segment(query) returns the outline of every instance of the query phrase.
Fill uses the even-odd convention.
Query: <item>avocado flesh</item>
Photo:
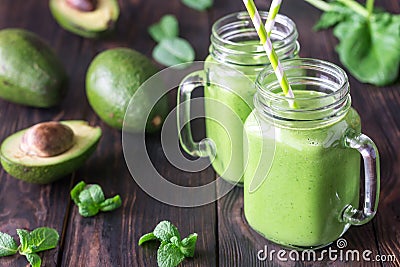
[[[0,149],[0,157],[1,163],[5,171],[14,177],[32,183],[43,184],[50,183],[72,172],[81,166],[88,157],[93,153],[96,148],[101,135],[101,129],[98,127],[90,127],[86,121],[62,121],[60,122],[70,127],[74,133],[74,144],[70,149],[59,155],[52,157],[39,157],[25,154],[20,148],[21,139],[27,129],[18,132],[5,139]]]
[[[94,11],[86,12],[77,10],[72,7],[64,0],[50,0],[50,9],[54,17],[61,27],[69,31],[84,37],[93,38],[98,37],[112,29],[119,16],[119,8],[117,0],[98,0],[96,9]]]
[[[8,101],[24,105],[35,107],[51,107],[59,104],[65,94],[67,78],[65,70],[60,61],[49,46],[39,37],[35,34],[22,29],[5,29],[0,31],[0,97]]]

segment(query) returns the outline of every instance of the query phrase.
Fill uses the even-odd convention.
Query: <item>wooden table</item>
[[[257,252],[267,244],[269,250],[280,248],[261,237],[246,224],[243,214],[243,189],[236,188],[220,200],[204,206],[195,208],[178,208],[159,203],[141,190],[131,177],[124,161],[121,144],[121,132],[113,129],[102,123],[89,106],[85,94],[85,75],[88,65],[96,54],[103,50],[119,46],[131,47],[149,56],[155,44],[147,33],[147,27],[158,20],[163,14],[172,13],[179,18],[181,35],[192,43],[200,60],[207,57],[211,24],[218,18],[226,14],[244,9],[241,1],[216,0],[213,8],[207,12],[197,12],[182,5],[179,0],[162,1],[158,0],[120,0],[121,14],[115,36],[105,40],[90,40],[79,37],[61,29],[52,18],[47,1],[31,0],[0,0],[0,28],[19,27],[33,31],[45,39],[54,49],[66,67],[69,77],[69,92],[59,107],[48,109],[29,108],[0,100],[0,139],[38,122],[52,120],[83,119],[102,128],[103,136],[96,153],[74,174],[50,185],[34,185],[16,180],[0,169],[0,230],[16,236],[15,228],[31,229],[42,226],[54,227],[61,235],[59,246],[53,250],[41,254],[45,266],[156,266],[156,243],[141,247],[137,246],[138,237],[152,230],[159,221],[166,219],[177,225],[183,236],[196,231],[199,235],[195,258],[185,261],[181,266],[326,266],[343,266],[349,263],[341,261],[306,262],[257,261]],[[397,255],[397,262],[352,262],[352,266],[400,266],[400,153],[400,84],[382,88],[360,83],[350,76],[353,105],[361,115],[364,133],[374,139],[380,151],[382,182],[379,210],[372,222],[364,226],[351,228],[344,236],[348,244],[346,249],[371,250],[374,255]],[[337,42],[330,31],[314,32],[310,29],[320,15],[319,11],[300,0],[285,0],[281,11],[292,18],[298,26],[301,46],[301,56],[319,58],[340,64],[334,49]],[[102,213],[93,218],[82,218],[69,198],[70,188],[81,180],[102,185],[107,195],[121,194],[123,201],[123,207],[111,213]],[[194,179],[206,184],[216,178],[212,168],[196,173],[185,173],[172,167],[162,153],[159,136],[147,138],[149,153],[159,173],[171,179]],[[0,259],[0,266],[26,266],[26,260],[19,255]],[[377,4],[394,13],[400,13],[400,2],[396,0],[377,0]],[[267,8],[267,1],[256,1],[259,7]]]

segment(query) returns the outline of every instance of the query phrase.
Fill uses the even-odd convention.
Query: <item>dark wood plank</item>
[[[123,200],[123,206],[118,210],[111,213],[100,214],[94,218],[81,218],[75,206],[70,211],[63,257],[61,262],[61,266],[156,266],[157,243],[140,247],[136,244],[141,235],[152,231],[157,223],[162,220],[169,220],[177,225],[183,237],[195,231],[200,234],[195,259],[186,261],[184,266],[214,266],[216,262],[216,205],[212,204],[196,208],[177,208],[159,202],[143,192],[132,178],[126,166],[121,147],[121,132],[110,128],[99,121],[90,111],[88,117],[93,124],[100,124],[103,130],[103,136],[95,155],[76,175],[75,182],[83,179],[88,182],[100,184],[104,189],[105,193],[111,195],[119,193]],[[200,27],[193,34],[187,26],[194,17],[203,24],[207,24],[207,13],[194,12],[185,7],[178,1],[174,1],[162,8],[158,8],[159,1],[126,1],[120,3],[122,12],[115,35],[106,40],[98,41],[89,45],[80,47],[79,54],[90,58],[96,53],[108,48],[123,46],[131,47],[150,56],[155,44],[147,34],[147,27],[156,22],[166,13],[175,14],[179,19],[182,36],[190,40],[196,50],[198,58],[202,58],[207,50],[206,43],[194,43],[191,38],[206,39],[209,35],[208,27]],[[181,184],[185,184],[189,181],[202,184],[210,182],[214,177],[211,168],[196,174],[185,173],[174,168],[167,160],[163,154],[159,134],[148,138],[147,142],[149,155],[154,165],[161,174],[171,181]],[[84,75],[84,69],[77,71],[79,76]],[[79,61],[86,65],[86,58]]]
[[[398,237],[399,229],[398,224],[399,220],[398,199],[398,190],[393,190],[394,186],[398,185],[395,179],[398,168],[396,152],[398,136],[398,122],[394,123],[398,109],[398,85],[390,87],[388,93],[386,88],[377,88],[357,82],[354,78],[350,77],[353,99],[353,105],[359,112],[362,118],[364,132],[370,135],[376,142],[382,154],[382,162],[389,159],[390,162],[382,163],[382,196],[378,214],[372,223],[359,227],[352,227],[344,236],[348,243],[347,250],[356,249],[361,252],[367,249],[373,251],[372,255],[385,254],[394,254],[399,257]],[[259,262],[255,253],[266,245],[271,249],[278,250],[282,248],[267,241],[251,229],[245,221],[243,213],[243,190],[238,187],[218,202],[218,213],[220,254],[219,259],[220,266],[228,266],[232,264],[236,266],[322,266],[330,265],[343,266],[349,263],[339,261],[333,262],[326,261],[320,262]],[[318,58],[330,61],[340,65],[338,57],[334,50],[337,41],[333,36],[331,30],[316,33],[310,29],[317,20],[320,12],[305,3],[298,1],[284,2],[280,12],[289,16],[297,23],[301,48],[300,56]],[[227,7],[217,1],[213,19],[241,8],[236,5]],[[377,5],[389,6],[392,12],[398,12],[398,3],[391,1],[377,1]],[[352,262],[352,266],[380,266],[380,262],[368,262],[362,261],[358,263]],[[391,196],[388,206],[382,203],[385,195]],[[388,134],[382,134],[383,129],[389,125]],[[379,102],[374,102],[377,96],[377,92],[381,92]],[[264,7],[265,3],[258,1],[257,6]],[[392,181],[390,186],[386,184],[388,180]],[[381,121],[383,116],[386,123]],[[381,128],[376,127],[382,123]],[[387,120],[392,120],[388,125]],[[390,139],[385,136],[390,135]]]
[[[69,193],[71,185],[71,176],[49,185],[32,185],[12,178],[1,169],[0,176],[0,231],[9,233],[16,237],[16,228],[21,228],[31,230],[38,227],[45,226],[55,228],[61,235],[60,245],[63,243],[63,226],[69,207]],[[57,43],[57,36],[52,35],[58,27],[51,16],[48,9],[48,3],[44,1],[2,1],[0,11],[0,29],[11,27],[18,27],[27,29],[36,33],[52,46],[65,65],[69,74],[74,66],[69,63],[67,58],[61,57],[65,50],[71,49],[67,43]],[[72,106],[69,110],[63,108],[65,102],[59,107],[48,109],[31,108],[13,104],[0,100],[0,139],[2,140],[16,131],[42,121],[65,119],[64,113],[69,112],[69,118],[80,118],[81,109],[77,109]],[[55,266],[61,254],[61,245],[53,250],[39,254],[42,258],[44,266]],[[1,259],[1,266],[25,266],[27,262],[23,256],[18,255]],[[69,90],[67,97],[69,101],[78,97],[77,90],[73,91]],[[74,102],[79,105],[80,99]]]
[[[144,233],[151,231],[159,220],[168,219],[178,226],[183,236],[193,232],[200,233],[195,259],[185,261],[184,266],[322,266],[328,265],[343,266],[350,263],[341,262],[259,262],[255,253],[266,245],[271,249],[279,250],[280,247],[268,242],[248,226],[243,215],[243,193],[241,188],[236,188],[216,203],[196,208],[177,208],[160,203],[143,192],[130,176],[123,158],[120,132],[110,128],[100,121],[90,108],[85,96],[85,75],[87,67],[94,56],[105,49],[120,46],[132,47],[149,56],[155,44],[147,34],[147,27],[160,19],[163,14],[170,13],[178,16],[182,35],[192,43],[196,51],[198,60],[204,59],[208,53],[210,29],[212,22],[223,15],[244,9],[241,1],[229,2],[216,0],[213,9],[207,13],[201,13],[184,7],[179,0],[170,1],[165,5],[156,0],[148,1],[133,0],[120,2],[122,11],[115,35],[104,40],[88,40],[62,30],[51,17],[47,1],[21,0],[2,0],[0,8],[0,29],[8,27],[22,27],[37,33],[51,45],[66,66],[70,81],[68,94],[60,107],[49,109],[38,109],[19,106],[0,100],[0,140],[12,133],[40,121],[66,119],[84,119],[102,127],[104,134],[96,154],[75,174],[51,185],[32,185],[19,181],[0,171],[0,230],[16,236],[15,228],[32,229],[41,226],[55,227],[62,235],[59,248],[41,254],[45,266],[155,266],[157,243],[138,248],[137,240]],[[350,77],[354,107],[360,112],[363,125],[363,131],[376,141],[380,151],[382,176],[381,200],[378,213],[373,222],[361,227],[352,227],[344,237],[348,242],[348,249],[372,250],[374,255],[397,255],[397,262],[351,263],[354,266],[399,266],[400,238],[400,187],[399,183],[400,167],[398,154],[400,125],[400,101],[399,84],[382,88],[362,84]],[[301,48],[301,56],[325,59],[340,65],[338,57],[334,50],[337,41],[330,30],[317,33],[310,31],[320,12],[301,1],[283,1],[282,13],[288,15],[297,23]],[[102,185],[106,195],[122,194],[123,207],[111,213],[103,213],[93,218],[84,218],[79,215],[75,206],[71,205],[69,195],[70,187],[81,180]],[[182,184],[204,184],[213,180],[214,172],[209,168],[201,173],[185,173],[174,168],[163,155],[158,135],[149,137],[147,144],[150,156],[158,171],[169,180]],[[1,266],[26,266],[26,261],[21,255],[1,259]],[[376,4],[396,13],[400,11],[399,1],[377,0]],[[263,10],[269,6],[270,1],[256,0],[257,5]]]
[[[398,149],[400,146],[400,118],[398,114],[400,113],[400,83],[399,80],[396,84],[381,88],[376,88],[372,86],[360,86],[360,90],[357,98],[361,99],[360,107],[364,116],[365,125],[364,130],[370,137],[374,139],[379,149],[381,158],[381,191],[380,202],[377,217],[374,221],[374,226],[376,231],[379,251],[380,255],[395,255],[397,259],[395,262],[391,261],[384,262],[382,266],[400,266],[400,187],[400,181],[398,178],[400,174],[400,161]],[[377,1],[378,5],[393,13],[400,14],[400,3],[397,1]]]

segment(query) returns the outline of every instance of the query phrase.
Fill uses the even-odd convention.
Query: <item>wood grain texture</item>
[[[399,84],[386,88],[377,88],[373,86],[362,84],[350,76],[350,81],[353,99],[353,106],[361,115],[364,132],[374,139],[380,150],[382,158],[382,195],[387,194],[392,196],[391,205],[386,205],[384,200],[381,196],[381,202],[377,216],[372,223],[358,227],[351,227],[344,236],[348,244],[346,248],[350,250],[355,249],[359,251],[371,250],[373,255],[389,255],[393,254],[397,256],[397,261],[393,263],[367,262],[368,261],[351,262],[351,266],[399,266],[400,257],[399,252],[399,210],[394,203],[399,203],[398,180],[396,175],[387,173],[395,171],[398,175],[398,153],[396,149],[399,138],[398,116],[393,116],[389,114],[398,114],[399,104]],[[324,266],[328,265],[337,266],[346,266],[350,262],[338,261],[304,262],[280,262],[276,260],[272,262],[266,261],[262,262],[257,259],[257,252],[266,245],[269,250],[279,250],[280,247],[266,240],[250,228],[246,222],[243,213],[243,189],[237,188],[218,201],[219,259],[219,266]],[[319,17],[320,12],[302,1],[283,2],[281,12],[294,20],[298,28],[301,50],[299,54],[303,57],[311,57],[330,61],[336,64],[341,65],[334,48],[338,41],[332,36],[332,30],[316,32],[310,30]],[[217,5],[213,18],[223,15],[226,8],[219,10]],[[391,0],[391,12],[399,12],[398,5]],[[379,225],[389,226],[379,232]],[[377,0],[377,5],[390,5]],[[256,2],[261,8],[264,4]],[[382,123],[381,128],[374,128]],[[390,180],[393,185],[387,185]],[[380,101],[376,101],[377,96]],[[397,124],[393,121],[397,119]]]
[[[203,60],[208,53],[210,31],[212,23],[223,15],[244,9],[241,1],[215,0],[214,7],[207,12],[199,12],[183,6],[179,0],[172,0],[165,3],[158,0],[120,0],[121,15],[114,35],[102,40],[91,40],[82,38],[60,28],[51,16],[47,1],[29,0],[0,0],[0,29],[11,27],[21,27],[35,32],[53,47],[65,66],[69,77],[68,93],[59,107],[48,109],[39,109],[20,106],[0,100],[0,141],[16,131],[41,121],[68,119],[83,119],[102,128],[103,136],[95,153],[82,168],[72,175],[50,185],[31,185],[13,178],[0,169],[0,231],[16,236],[15,228],[32,229],[41,226],[54,227],[61,235],[60,244],[55,250],[40,253],[44,266],[156,266],[156,242],[139,247],[136,243],[142,234],[152,231],[158,222],[167,219],[179,227],[182,237],[196,231],[199,235],[194,259],[185,260],[182,266],[328,266],[400,266],[400,166],[398,150],[400,146],[400,83],[382,88],[361,84],[350,76],[353,106],[361,115],[364,133],[370,136],[377,144],[381,156],[382,188],[378,214],[372,222],[364,226],[352,227],[344,236],[348,243],[347,249],[371,250],[374,255],[397,255],[397,262],[344,262],[340,261],[300,262],[258,261],[256,253],[266,245],[271,249],[280,250],[279,246],[270,243],[249,227],[243,215],[243,189],[236,188],[218,201],[198,208],[178,208],[161,203],[147,195],[133,180],[126,166],[121,145],[121,132],[113,129],[101,122],[91,109],[85,95],[85,74],[88,66],[95,55],[106,49],[122,46],[136,49],[150,57],[155,44],[147,32],[147,27],[156,22],[166,13],[177,15],[180,25],[180,35],[191,42],[196,51],[196,59]],[[310,30],[321,12],[300,0],[283,0],[282,13],[292,18],[297,24],[301,46],[301,56],[325,59],[340,65],[339,59],[334,49],[337,42],[331,30],[316,32]],[[83,218],[70,200],[69,193],[71,187],[81,180],[91,183],[98,183],[103,187],[106,196],[120,194],[123,201],[122,207],[116,211],[100,214],[93,218]],[[148,153],[157,171],[169,180],[186,185],[205,184],[213,180],[215,175],[211,167],[197,173],[183,172],[171,165],[163,154],[159,134],[147,138]],[[20,267],[27,264],[23,256],[13,256],[0,259],[0,266]],[[391,0],[376,0],[376,5],[395,13],[400,13],[400,2]],[[256,4],[262,9],[267,9],[271,1],[256,0]],[[194,126],[200,134],[204,129],[198,124]]]

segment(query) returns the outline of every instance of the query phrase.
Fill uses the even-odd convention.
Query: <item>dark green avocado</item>
[[[65,94],[67,76],[61,62],[47,44],[35,34],[21,29],[5,29],[0,31],[0,97],[8,101],[24,105],[35,107],[51,107],[59,104]]]
[[[96,56],[90,65],[86,75],[86,91],[89,102],[91,106],[100,118],[110,126],[118,129],[122,129],[124,122],[124,117],[131,99],[143,83],[157,72],[157,68],[152,63],[146,56],[134,50],[126,48],[115,48],[103,52]],[[168,113],[168,101],[166,97],[162,97],[154,107],[149,99],[149,93],[143,92],[136,97],[141,97],[136,101],[135,107],[129,107],[129,125],[125,124],[125,130],[132,132],[140,132],[145,128],[146,132],[151,133],[159,131]],[[148,118],[145,116],[149,114]]]

